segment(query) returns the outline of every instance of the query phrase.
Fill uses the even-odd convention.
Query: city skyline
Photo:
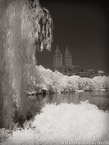
[[[40,1],[42,6],[46,7],[50,12],[51,16],[53,20],[54,27],[53,34],[54,32],[52,47],[51,52],[46,51],[42,52],[37,52],[38,62],[39,66],[40,64],[47,68],[52,68],[53,63],[52,58],[53,55],[57,46],[58,45],[62,53],[65,51],[66,46],[68,46],[69,50],[70,51],[72,55],[73,65],[79,65],[84,69],[88,69],[93,68],[96,70],[103,70],[108,73],[108,59],[107,52],[108,54],[107,43],[107,15],[108,15],[107,11],[106,4],[101,1],[91,1],[89,0],[88,2],[84,1],[82,3],[79,1],[72,1],[74,2],[66,1],[53,1],[51,2],[48,0],[46,2],[42,1]]]

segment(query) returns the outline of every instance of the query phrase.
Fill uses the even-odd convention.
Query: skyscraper
[[[82,77],[92,77],[96,74],[95,73],[93,69],[85,71],[82,71],[81,67],[78,65],[74,66],[76,65],[72,65],[72,56],[67,47],[64,54],[64,57],[63,56],[61,52],[58,47],[58,45],[55,52],[55,53],[53,57],[53,68],[54,72],[56,70],[60,72],[65,75],[71,76],[72,75],[78,75]],[[63,59],[63,57],[64,58],[64,62]]]
[[[65,52],[64,59],[64,63],[65,67],[72,67],[72,56],[69,51],[67,47]]]
[[[63,61],[62,54],[57,45],[57,48],[53,57],[53,66],[54,68],[58,68],[63,66]]]
[[[61,52],[58,47],[57,45],[57,48],[53,57],[53,70],[57,70],[66,75],[71,75],[73,71],[74,67],[72,65],[72,56],[69,51],[67,47],[64,55],[64,65],[63,62],[63,57]]]

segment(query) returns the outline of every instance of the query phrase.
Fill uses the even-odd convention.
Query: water
[[[90,104],[91,103],[97,105],[99,109],[105,110],[103,111],[109,110],[109,91],[107,92],[93,91],[91,92],[76,92],[69,94],[47,94],[46,96],[42,96],[40,95],[36,97],[34,97],[29,100],[31,100],[30,103],[32,100],[33,106],[32,104],[33,109],[37,110],[37,112],[40,112],[41,108],[47,103],[51,104],[52,103],[60,104],[61,103],[71,103],[78,104],[82,101],[84,101],[88,100]]]

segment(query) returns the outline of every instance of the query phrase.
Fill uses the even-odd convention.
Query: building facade
[[[57,45],[57,48],[53,57],[53,67],[57,69],[58,68],[62,67],[63,65],[63,61],[62,54]]]
[[[65,67],[72,67],[72,56],[69,51],[67,47],[64,55],[64,63]]]
[[[65,75],[70,75],[68,76],[75,74],[80,71],[80,67],[78,66],[76,66],[72,65],[72,56],[67,47],[64,54],[64,58],[61,52],[58,47],[57,45],[57,48],[53,57],[53,69],[54,71],[57,70]]]
[[[83,71],[79,65],[75,66],[72,64],[72,56],[68,48],[67,47],[63,56],[61,52],[58,47],[58,45],[55,52],[55,53],[53,57],[53,68],[54,72],[56,70],[60,72],[65,75],[71,76],[72,75],[78,75],[82,77],[92,77],[96,76],[94,69],[90,69],[85,71]]]

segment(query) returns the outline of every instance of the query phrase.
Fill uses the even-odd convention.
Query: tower
[[[64,59],[64,63],[65,67],[72,67],[72,56],[69,51],[67,47],[65,52]]]
[[[58,68],[63,66],[63,63],[62,54],[57,45],[57,48],[53,57],[53,66],[54,68]]]

